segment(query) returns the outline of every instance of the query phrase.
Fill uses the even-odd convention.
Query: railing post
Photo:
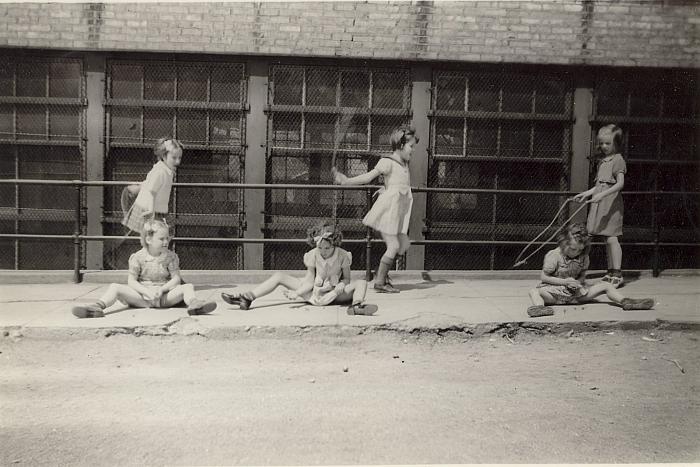
[[[371,243],[372,237],[371,228],[367,226],[366,231],[366,247],[365,276],[365,280],[369,282],[371,279]],[[366,199],[367,203],[366,212],[368,212],[371,207],[372,197],[372,193],[371,189],[366,189]]]
[[[80,240],[81,230],[82,192],[81,187],[81,182],[77,181],[75,183],[76,202],[74,231],[73,239],[74,247],[74,267],[73,282],[78,284],[81,280],[80,273],[81,247],[81,238]]]
[[[652,266],[653,270],[653,277],[658,277],[660,274],[660,253],[659,249],[660,233],[660,224],[657,218],[657,213],[658,195],[655,188],[652,205],[652,222],[654,247],[653,262]]]

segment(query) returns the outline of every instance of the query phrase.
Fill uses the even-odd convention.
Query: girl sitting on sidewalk
[[[223,300],[230,304],[237,305],[243,310],[248,310],[254,300],[272,292],[280,285],[286,287],[285,296],[291,300],[301,299],[313,305],[322,306],[338,303],[349,302],[348,315],[370,315],[377,311],[377,306],[364,304],[367,286],[366,280],[350,281],[352,254],[340,247],[342,240],[342,232],[330,222],[323,222],[307,230],[307,243],[314,248],[304,254],[303,262],[307,269],[306,275],[302,280],[280,272],[276,273],[252,290],[237,294],[221,293]]]
[[[585,285],[586,272],[589,266],[589,256],[591,239],[583,224],[572,224],[562,231],[558,240],[559,246],[546,254],[541,275],[541,283],[529,292],[533,305],[528,308],[527,312],[530,317],[549,316],[554,315],[554,311],[549,305],[557,305],[578,304],[592,302],[594,298],[605,293],[611,301],[626,310],[648,310],[653,308],[654,300],[650,298],[639,299],[625,298],[610,282],[600,282],[587,289]]]
[[[148,220],[143,223],[141,234],[141,244],[143,248],[130,256],[128,281],[126,285],[111,283],[104,295],[95,304],[75,306],[71,312],[78,318],[95,318],[104,317],[104,310],[118,300],[132,307],[143,308],[168,308],[180,305],[184,301],[189,315],[200,315],[209,313],[216,308],[216,303],[196,299],[193,284],[181,284],[178,254],[168,249],[169,239],[169,229],[166,223],[160,220]]]

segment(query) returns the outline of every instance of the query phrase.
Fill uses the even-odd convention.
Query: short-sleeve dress
[[[176,253],[170,250],[165,251],[156,257],[149,254],[145,247],[132,254],[129,259],[129,273],[134,275],[139,282],[148,287],[159,287],[168,282],[174,274],[179,274],[180,270],[179,265],[179,258]],[[155,306],[163,307],[163,301],[166,295],[162,295],[159,304],[152,304]]]
[[[383,157],[377,164],[375,168],[384,176],[385,187],[379,191],[379,196],[370,210],[363,219],[363,224],[385,234],[396,235],[402,233],[407,235],[413,199],[410,184],[410,174],[408,165],[402,163],[391,157]]]
[[[340,247],[336,247],[333,254],[327,259],[323,258],[317,247],[304,254],[304,264],[307,268],[311,267],[315,269],[314,288],[320,291],[322,295],[333,290],[342,278],[342,271],[344,267],[350,267],[352,262],[352,254]],[[311,297],[312,292],[310,292],[302,298],[307,300]]]
[[[546,253],[543,264],[543,272],[551,276],[562,279],[573,278],[578,280],[589,268],[590,262],[588,255],[570,258],[563,254],[560,247],[558,247]],[[577,290],[573,290],[564,285],[559,285],[547,284],[542,282],[536,287],[547,292],[556,300],[556,304],[560,305],[577,303],[579,298],[587,294],[587,290],[581,288]]]
[[[624,208],[622,196],[620,191],[615,193],[604,198],[598,203],[591,203],[589,210],[587,222],[587,229],[590,235],[599,235],[609,237],[622,236],[623,218]],[[621,173],[626,174],[626,164],[620,153],[607,156],[598,161],[597,175],[595,181],[595,188],[594,195],[603,191],[616,183],[616,176]]]
[[[155,211],[153,215],[155,219],[165,220],[167,217],[169,200],[173,182],[174,172],[162,161],[158,161],[149,172],[139,191],[129,211],[125,213],[122,224],[132,231],[140,233],[142,232],[145,219],[143,214],[148,208],[147,201],[150,192],[155,192],[154,207]]]

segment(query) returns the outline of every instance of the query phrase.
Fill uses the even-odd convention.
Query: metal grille
[[[244,183],[245,116],[247,92],[244,64],[223,62],[135,61],[114,60],[108,62],[107,75],[106,125],[108,150],[106,164],[106,176],[112,180],[142,181],[154,163],[153,145],[159,138],[171,136],[181,141],[185,146],[182,162],[176,176],[176,182]],[[175,219],[173,234],[182,237],[242,237],[244,195],[241,189],[190,187],[173,188],[169,208]],[[174,246],[183,264],[189,269],[236,269],[244,267],[241,246],[227,244],[209,244],[181,241]],[[105,231],[107,235],[123,235],[126,229],[118,223],[123,216],[120,205],[121,187],[105,188]],[[117,241],[105,248],[105,268],[124,268],[134,248],[134,244]]]
[[[85,171],[85,113],[86,99],[83,63],[77,59],[53,58],[28,55],[0,56],[0,178],[9,179],[74,180],[83,178]],[[1,185],[0,190],[0,233],[19,234],[73,234],[75,229],[75,188],[62,186],[20,185]],[[73,261],[73,245],[71,240],[21,239],[2,239],[0,243],[0,269],[71,269]]]
[[[268,90],[268,150],[266,179],[268,183],[332,184],[331,171],[334,159],[336,168],[350,176],[360,175],[373,168],[382,152],[390,152],[390,133],[396,128],[409,122],[411,115],[411,84],[408,70],[394,69],[274,65],[271,69]],[[365,238],[367,232],[360,222],[372,202],[365,190],[349,191],[286,189],[266,191],[265,224],[265,238],[305,238],[307,228],[319,220],[334,218],[342,229],[346,238]],[[301,257],[307,247],[300,245],[296,247],[265,245],[264,268],[269,269],[303,269]],[[364,246],[347,246],[353,254],[353,269],[363,269],[366,253]]]
[[[695,192],[653,196],[642,193],[625,195],[624,241],[651,242],[658,238],[661,242],[700,243],[700,166],[700,153],[698,145],[698,87],[697,71],[686,71],[637,73],[632,80],[629,75],[611,73],[596,83],[594,95],[595,111],[592,121],[591,154],[594,155],[597,130],[606,124],[615,123],[623,129],[624,138],[622,152],[627,164],[624,191],[648,191]],[[623,268],[652,268],[656,262],[659,269],[697,267],[700,256],[697,246],[680,245],[674,246],[624,248]],[[601,248],[593,253],[599,257],[599,264],[605,264],[605,252]],[[591,184],[595,176],[595,164],[592,157]]]
[[[502,269],[510,267],[522,245],[495,245],[496,241],[528,241],[543,229],[557,211],[563,198],[545,191],[564,191],[568,189],[571,141],[573,86],[568,75],[519,74],[502,72],[464,72],[436,71],[433,76],[433,92],[430,116],[431,120],[430,160],[428,182],[430,187],[468,188],[494,191],[469,193],[430,193],[428,197],[428,216],[426,220],[426,238],[433,240],[453,240],[480,241],[484,244],[464,245],[435,245],[426,247],[426,269]],[[506,193],[499,190],[525,190],[521,193]]]

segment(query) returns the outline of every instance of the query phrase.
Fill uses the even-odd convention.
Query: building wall
[[[695,0],[607,1],[585,0],[533,0],[529,1],[397,2],[313,2],[181,3],[52,3],[0,4],[0,45],[16,47],[98,50],[181,52],[422,60],[661,67],[695,67],[700,61],[700,5]]]

